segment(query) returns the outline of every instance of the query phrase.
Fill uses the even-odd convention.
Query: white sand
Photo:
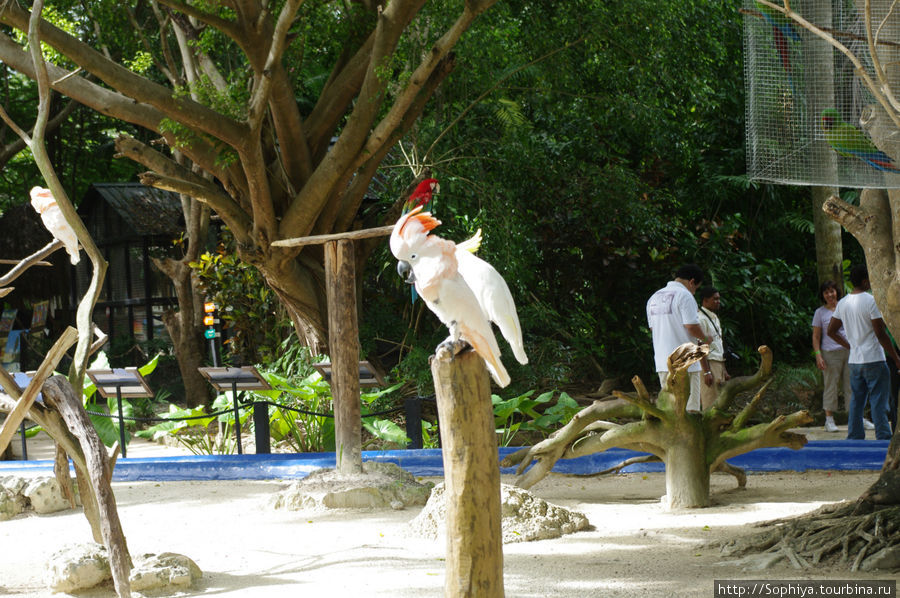
[[[114,484],[123,527],[132,553],[171,551],[191,556],[204,572],[202,583],[191,592],[176,595],[244,598],[289,596],[422,598],[443,596],[444,546],[406,534],[406,525],[420,510],[308,513],[273,510],[267,502],[286,482],[228,481],[224,482],[126,482]],[[550,502],[585,513],[596,529],[554,539],[505,546],[505,595],[510,598],[663,596],[711,598],[714,579],[898,579],[898,572],[859,574],[824,569],[812,572],[797,571],[784,566],[761,573],[716,564],[722,559],[717,550],[698,547],[704,542],[751,532],[753,523],[811,511],[826,503],[855,498],[877,478],[877,471],[750,474],[746,490],[737,490],[731,476],[714,474],[712,486],[713,507],[670,513],[662,510],[657,499],[665,492],[664,473],[629,474],[587,479],[551,475],[532,490]],[[61,596],[44,588],[44,558],[63,545],[90,541],[90,530],[80,510],[50,515],[22,515],[0,524],[0,595],[39,597]],[[88,598],[114,596],[111,588],[79,594]]]

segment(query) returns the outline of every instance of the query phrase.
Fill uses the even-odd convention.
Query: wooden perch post
[[[432,359],[431,367],[434,378],[442,444],[445,482],[447,540],[445,598],[500,598],[504,597],[502,542],[500,512],[500,478],[497,440],[495,431],[488,374],[481,357],[469,349],[454,356],[448,345],[441,345]]]
[[[362,473],[361,409],[360,405],[358,321],[357,316],[355,280],[355,256],[352,239],[342,239],[325,242],[325,259],[326,285],[328,300],[329,347],[332,366],[332,386],[335,418],[336,468],[340,473],[349,474]]]

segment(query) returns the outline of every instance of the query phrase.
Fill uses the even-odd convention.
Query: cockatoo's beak
[[[407,284],[415,284],[415,276],[411,268],[409,263],[405,261],[398,261],[397,268],[398,273],[404,280]]]

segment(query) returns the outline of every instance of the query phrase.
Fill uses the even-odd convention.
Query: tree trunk
[[[93,492],[96,497],[103,540],[109,554],[110,566],[117,595],[122,598],[131,596],[129,575],[132,564],[118,514],[114,495],[111,487],[112,475],[107,452],[83,408],[80,399],[76,397],[69,382],[61,376],[55,376],[44,383],[42,390],[46,401],[57,409],[83,449],[89,477]]]
[[[177,310],[167,310],[163,315],[163,321],[172,340],[175,355],[184,387],[186,404],[190,407],[205,405],[209,399],[209,387],[198,369],[206,364],[207,348],[199,336],[202,332],[189,325],[185,326],[184,307]]]
[[[815,186],[811,188],[818,284],[831,280],[842,287],[842,255],[841,227],[823,213],[822,206],[827,198],[838,193],[836,188]],[[804,71],[809,79],[817,81],[815,86],[806,86],[805,105],[810,115],[818,116],[824,108],[834,107],[833,64],[832,55],[833,49],[828,44],[805,44],[802,56]],[[810,163],[827,170],[826,179],[837,180],[837,155],[824,143],[810,145],[811,156]],[[816,13],[821,15],[826,23],[831,21],[830,6],[816,0],[801,0],[799,7],[794,7],[803,14],[805,9],[815,9]]]
[[[490,383],[483,359],[470,349],[455,356],[441,345],[432,360],[431,368],[434,377],[444,461],[447,539],[445,598],[500,598],[504,597],[503,578],[503,561],[500,510],[500,477],[497,456],[497,442],[490,396]]]
[[[841,289],[841,296],[843,287],[843,273],[842,264],[843,260],[841,230],[841,225],[830,219],[824,212],[822,208],[825,201],[831,196],[837,194],[837,189],[830,187],[817,187],[811,187],[811,196],[812,200],[818,282],[820,285],[829,280],[834,281]]]
[[[686,508],[696,508],[709,506],[710,478],[709,466],[706,461],[704,448],[698,440],[703,438],[702,434],[692,434],[690,438],[686,438],[681,442],[673,443],[668,446],[666,461],[666,501],[669,509]]]
[[[201,317],[199,312],[198,297],[192,281],[192,271],[185,261],[154,259],[154,263],[158,269],[171,279],[175,288],[178,310],[170,309],[163,314],[163,322],[172,341],[177,362],[184,386],[186,403],[190,407],[205,405],[209,398],[209,387],[198,369],[204,365],[207,351],[202,340],[203,329]]]

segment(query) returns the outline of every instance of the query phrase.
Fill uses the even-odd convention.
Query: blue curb
[[[335,453],[215,455],[149,458],[118,458],[114,472],[114,481],[180,481],[299,479],[318,469],[335,467]],[[889,441],[861,440],[811,441],[799,451],[782,447],[763,448],[729,459],[729,463],[750,472],[828,470],[880,470],[884,462]],[[363,451],[363,461],[392,462],[416,476],[443,476],[441,449],[419,450]],[[624,449],[613,448],[601,453],[558,461],[552,471],[559,473],[587,475],[613,467],[624,460],[646,454]],[[0,462],[0,476],[28,474],[52,474],[53,460]],[[628,465],[622,472],[664,472],[664,464],[657,462]],[[500,460],[519,449],[515,448],[500,448]],[[516,468],[501,468],[501,473],[514,474]]]

